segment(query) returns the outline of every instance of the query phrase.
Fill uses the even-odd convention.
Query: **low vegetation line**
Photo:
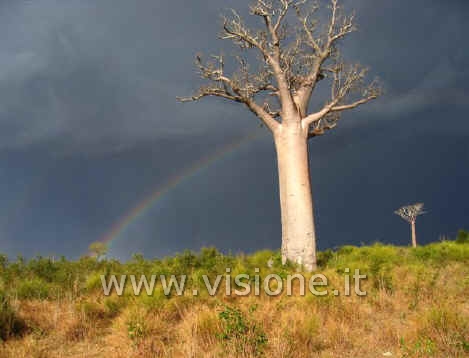
[[[434,243],[414,248],[380,244],[368,246],[344,246],[337,249],[318,252],[318,271],[311,273],[294,264],[282,265],[280,252],[262,251],[247,255],[226,255],[213,248],[205,248],[197,253],[188,251],[161,259],[146,259],[137,253],[126,263],[106,258],[106,251],[101,249],[99,257],[83,257],[75,261],[45,257],[8,259],[5,255],[0,257],[0,357],[13,358],[71,357],[79,355],[89,357],[274,357],[375,357],[384,356],[407,357],[460,357],[469,355],[469,235],[460,234],[457,240]],[[359,295],[355,290],[358,281],[359,290],[367,295]],[[367,278],[354,279],[356,272]]]

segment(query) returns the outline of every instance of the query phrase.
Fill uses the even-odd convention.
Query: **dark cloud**
[[[11,254],[55,253],[77,256],[85,252],[89,243],[103,236],[125,212],[193,163],[258,127],[258,123],[246,109],[214,99],[185,105],[176,102],[175,96],[190,94],[199,83],[192,64],[195,52],[232,53],[226,43],[216,39],[220,23],[219,12],[227,8],[245,8],[239,1],[173,1],[76,0],[4,1],[0,2],[0,176],[1,180],[0,231],[3,252]],[[344,45],[345,57],[371,66],[371,74],[381,76],[387,95],[357,112],[345,114],[338,130],[311,142],[311,162],[321,247],[373,241],[402,242],[407,238],[407,227],[391,214],[397,206],[416,200],[428,202],[429,212],[417,225],[423,241],[436,240],[439,234],[450,234],[465,224],[469,152],[467,148],[469,95],[468,78],[469,54],[464,40],[469,4],[465,1],[422,0],[412,1],[359,0],[346,2],[346,8],[356,8],[360,28]],[[232,251],[279,247],[279,216],[274,148],[268,134],[226,157],[177,186],[126,231],[114,244],[113,254],[124,257],[138,250],[154,256],[209,244]]]

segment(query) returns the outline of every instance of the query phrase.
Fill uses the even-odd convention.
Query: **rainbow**
[[[136,222],[139,218],[143,217],[148,210],[156,205],[161,198],[182,183],[189,180],[196,175],[221,159],[234,152],[246,144],[252,142],[265,134],[265,130],[257,130],[247,135],[242,137],[222,147],[214,153],[207,156],[203,157],[168,180],[162,185],[157,188],[150,195],[139,202],[117,220],[99,241],[110,245],[121,236],[132,223]]]

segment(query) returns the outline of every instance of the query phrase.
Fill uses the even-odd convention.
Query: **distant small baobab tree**
[[[89,250],[92,255],[98,260],[106,255],[108,251],[108,245],[105,243],[101,242],[97,241],[99,242],[94,242],[89,245]]]
[[[393,212],[398,215],[403,219],[410,223],[411,225],[412,242],[412,246],[415,248],[417,245],[415,225],[416,220],[417,216],[421,215],[425,213],[423,210],[424,204],[422,203],[414,203],[416,204],[404,206]]]

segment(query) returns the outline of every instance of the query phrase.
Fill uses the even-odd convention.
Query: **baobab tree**
[[[106,255],[108,251],[108,245],[105,243],[101,242],[97,241],[99,242],[94,242],[89,245],[89,252],[98,260]]]
[[[336,126],[342,112],[362,105],[378,97],[381,91],[376,79],[365,84],[367,69],[358,65],[344,62],[339,50],[339,44],[344,38],[355,30],[354,15],[347,15],[339,5],[337,0],[331,0],[327,11],[328,17],[324,24],[319,21],[319,3],[308,0],[256,0],[250,7],[250,14],[260,20],[258,28],[251,29],[236,11],[232,10],[230,15],[223,18],[221,39],[231,40],[241,51],[227,62],[223,55],[212,56],[212,60],[204,61],[200,55],[196,56],[196,63],[201,75],[208,83],[204,85],[191,97],[177,98],[181,101],[195,101],[208,96],[220,97],[244,105],[269,129],[273,136],[277,155],[282,231],[282,258],[284,263],[288,260],[301,264],[306,271],[316,270],[316,237],[309,169],[308,140],[321,135]],[[313,111],[309,109],[318,82],[326,83],[331,97],[321,102]],[[251,56],[248,50],[253,50],[258,57]],[[234,67],[231,72],[226,69],[230,64]],[[249,63],[254,60],[258,66]]]
[[[412,245],[414,248],[417,247],[416,233],[415,226],[416,218],[420,215],[424,214],[423,208],[425,204],[421,203],[416,203],[416,204],[404,206],[393,212],[398,215],[405,220],[411,224],[411,229]]]

